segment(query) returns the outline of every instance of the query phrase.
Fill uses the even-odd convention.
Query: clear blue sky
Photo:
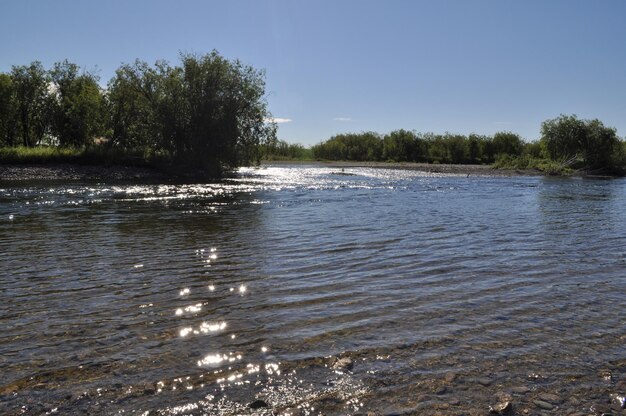
[[[0,2],[0,72],[10,71],[11,65],[40,60],[48,67],[65,58],[91,70],[97,67],[105,84],[120,64],[137,58],[153,63],[157,58],[176,62],[179,51],[202,53],[215,49],[225,56],[266,70],[268,101],[274,117],[291,120],[280,124],[279,138],[311,145],[340,132],[373,130],[384,133],[400,127],[420,131],[491,134],[501,130],[511,130],[530,140],[537,139],[541,121],[563,114],[575,114],[583,118],[597,118],[626,136],[626,1],[527,0],[335,1],[258,0],[180,1],[144,0],[56,1],[4,0]]]

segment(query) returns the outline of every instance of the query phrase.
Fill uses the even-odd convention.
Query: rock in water
[[[546,410],[551,410],[555,407],[553,405],[544,401],[540,400],[534,400],[533,403],[538,407],[541,409]]]
[[[332,368],[336,370],[348,370],[352,369],[353,365],[353,363],[351,359],[347,357],[346,357],[339,359],[333,364]]]
[[[626,395],[613,395],[613,399],[614,403],[618,405],[621,409],[626,409]]]
[[[512,411],[513,406],[512,406],[511,402],[508,401],[506,402],[499,403],[491,407],[489,413],[491,414],[502,415],[506,415],[511,413]]]
[[[265,401],[258,399],[250,403],[249,407],[252,409],[266,408],[269,407],[268,403],[265,402]]]

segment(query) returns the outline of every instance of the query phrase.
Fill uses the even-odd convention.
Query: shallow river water
[[[0,414],[52,414],[223,415],[256,414],[328,415],[361,414],[485,415],[491,407],[511,402],[511,414],[623,414],[626,385],[626,181],[571,178],[439,176],[414,171],[355,168],[342,170],[315,166],[272,166],[260,169],[243,169],[230,179],[210,184],[120,184],[29,182],[0,183]]]

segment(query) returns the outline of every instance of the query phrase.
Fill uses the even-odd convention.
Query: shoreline
[[[0,182],[43,181],[134,181],[158,181],[171,179],[166,174],[153,168],[146,167],[115,165],[86,165],[66,163],[53,163],[50,164],[0,165]]]
[[[312,165],[331,168],[364,168],[387,169],[401,169],[418,171],[430,173],[462,175],[489,176],[497,177],[502,176],[508,177],[515,176],[545,176],[545,173],[534,169],[495,169],[490,165],[447,164],[434,164],[410,162],[374,162],[342,161],[262,161],[260,166],[277,165]]]
[[[174,176],[168,174],[155,168],[118,165],[86,165],[66,163],[53,163],[48,164],[0,165],[0,182],[45,181],[113,181],[117,182],[132,181],[188,181],[194,178]],[[488,165],[472,165],[436,164],[405,162],[363,162],[341,161],[262,161],[259,166],[299,166],[310,165],[337,169],[352,168],[400,169],[420,171],[428,173],[496,177],[527,176],[541,176],[546,175],[538,170],[517,170],[495,169]],[[208,181],[205,179],[195,178],[196,180]]]

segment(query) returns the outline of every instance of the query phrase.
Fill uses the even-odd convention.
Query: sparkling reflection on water
[[[626,258],[626,182],[555,178],[435,176],[414,171],[283,166],[241,170],[237,176],[214,184],[66,184],[44,183],[0,184],[0,361],[0,413],[134,414],[365,414],[370,411],[386,414],[484,414],[496,401],[511,400],[517,411],[544,411],[535,402],[548,403],[556,413],[590,412],[626,393],[625,311],[623,293]]]

